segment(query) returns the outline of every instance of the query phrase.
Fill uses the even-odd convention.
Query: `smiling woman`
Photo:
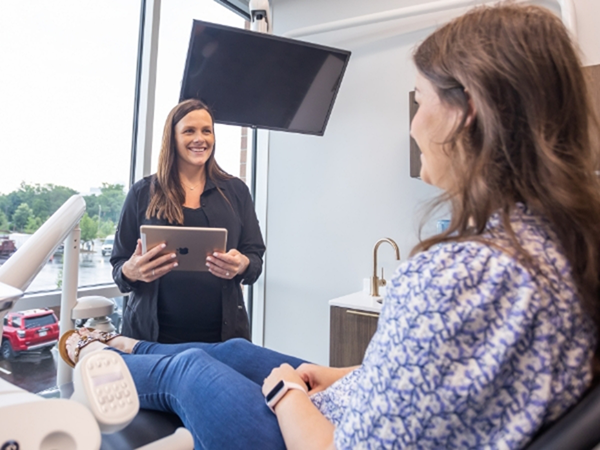
[[[215,141],[212,118],[206,109],[191,111],[176,124],[175,129],[175,137],[178,159],[178,166],[181,182],[186,191],[186,202],[184,206],[195,208],[199,207],[196,196],[192,195],[187,196],[197,188],[202,188],[205,182],[205,171],[202,169],[212,154]]]
[[[166,343],[187,342],[219,342],[235,337],[249,338],[249,322],[240,285],[253,283],[262,272],[262,256],[265,249],[249,190],[241,180],[224,172],[215,161],[215,140],[213,118],[209,109],[201,101],[192,99],[179,103],[169,114],[165,124],[157,173],[140,181],[133,186],[127,197],[116,235],[111,260],[114,280],[123,292],[131,292],[130,300],[124,314],[123,333],[128,336]],[[216,252],[205,259],[209,272],[171,271],[178,265],[175,252],[160,256],[160,245],[142,255],[140,225],[160,225],[226,228],[228,232],[226,253]]]

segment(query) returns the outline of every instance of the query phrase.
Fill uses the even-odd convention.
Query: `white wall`
[[[595,65],[600,64],[600,0],[575,0],[575,9],[578,32],[578,39],[580,48],[583,54],[583,59],[584,65]]]
[[[422,203],[438,194],[437,190],[409,176],[409,118],[408,92],[413,89],[415,71],[409,58],[416,44],[432,32],[433,25],[461,13],[464,9],[447,13],[408,19],[306,37],[301,39],[352,51],[352,56],[324,138],[271,131],[269,158],[265,322],[264,344],[268,347],[323,364],[329,363],[329,299],[361,290],[362,280],[372,273],[372,248],[380,237],[390,237],[398,243],[403,261],[416,241]],[[272,0],[275,34],[280,35],[298,28],[423,3],[418,0],[384,0],[374,1],[340,0]],[[381,246],[379,259],[389,277],[396,265],[391,247]],[[583,18],[580,22],[582,36],[588,39],[597,30]],[[598,38],[585,48],[586,54],[599,57]],[[589,8],[599,9],[598,0],[579,0]],[[558,11],[556,2],[540,1]],[[431,232],[435,223],[430,223],[426,231]]]

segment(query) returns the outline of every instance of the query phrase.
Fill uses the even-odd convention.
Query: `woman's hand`
[[[313,394],[324,390],[337,381],[355,369],[355,367],[349,368],[333,368],[321,366],[313,364],[303,363],[296,370],[296,372],[306,385],[307,383],[310,387],[309,394]]]
[[[226,253],[215,252],[212,256],[208,256],[206,260],[206,264],[212,274],[220,278],[231,279],[235,277],[236,275],[244,273],[250,263],[249,258],[244,255],[235,249],[232,249]]]
[[[325,418],[308,397],[295,389],[291,389],[274,407],[277,418],[286,446],[290,450],[321,449],[335,449],[334,442],[334,425]],[[298,370],[285,363],[271,371],[270,375],[264,380],[262,391],[265,396],[282,380],[295,383],[303,387],[305,386]]]
[[[265,396],[282,380],[295,383],[300,385],[304,387],[305,385],[302,379],[296,371],[291,365],[285,363],[278,367],[273,369],[267,378],[263,381],[262,391]]]
[[[155,257],[167,246],[164,243],[155,247],[143,254],[141,240],[138,239],[135,251],[128,261],[125,262],[122,267],[122,273],[126,279],[132,282],[138,281],[151,282],[161,277],[172,270],[178,264],[174,259],[177,254],[171,253],[159,257]]]

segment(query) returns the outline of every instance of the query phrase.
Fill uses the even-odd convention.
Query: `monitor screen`
[[[350,56],[350,52],[281,37],[194,20],[179,101],[191,98],[200,99],[213,110],[215,122],[256,128],[278,130],[318,135],[323,135],[346,67]]]

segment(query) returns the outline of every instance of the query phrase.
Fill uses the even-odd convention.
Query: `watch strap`
[[[274,412],[274,408],[277,403],[285,396],[290,389],[298,390],[304,392],[302,393],[307,394],[306,389],[297,383],[284,381],[283,382],[283,386],[277,394],[269,401],[265,400],[270,409]]]

